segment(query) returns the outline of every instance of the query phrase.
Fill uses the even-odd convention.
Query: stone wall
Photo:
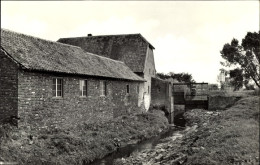
[[[88,123],[97,122],[101,120],[104,121],[123,114],[140,112],[140,108],[138,106],[138,97],[137,88],[138,82],[101,79],[107,82],[107,96],[100,96],[100,79],[96,78],[64,75],[58,74],[40,73],[36,73],[24,71],[19,71],[19,86],[18,95],[19,105],[18,103],[20,120],[19,122],[19,126],[30,126],[35,128],[54,127],[62,127],[69,128],[74,127],[78,124],[85,122]],[[52,80],[56,77],[63,78],[63,97],[58,98],[56,97],[52,97]],[[87,89],[88,96],[84,97],[80,96],[79,80],[84,80],[85,78],[88,82]],[[127,83],[130,87],[130,93],[126,94],[126,87]]]
[[[0,53],[0,122],[10,121],[10,120],[12,116],[17,116],[17,107],[18,103],[17,98],[17,84],[18,80],[17,77],[17,73],[18,65],[15,64],[11,59],[6,56],[4,51],[1,48]],[[18,124],[14,121],[13,120],[14,124]]]

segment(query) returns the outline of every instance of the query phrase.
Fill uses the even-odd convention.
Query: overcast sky
[[[82,1],[71,2],[65,1],[52,2],[42,1],[28,2],[1,1],[1,27],[7,29],[31,35],[45,39],[56,41],[60,38],[65,37],[87,36],[88,32],[94,35],[119,34],[140,33],[155,47],[154,51],[156,70],[163,73],[173,72],[177,73],[184,72],[191,73],[196,82],[204,82],[215,83],[221,66],[219,63],[221,59],[220,52],[224,44],[230,42],[234,37],[241,41],[248,31],[255,32],[259,30],[259,1],[165,1],[125,1],[127,2],[113,1],[104,2]]]

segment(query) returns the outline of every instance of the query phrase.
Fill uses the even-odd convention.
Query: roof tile
[[[26,69],[45,71],[50,71],[73,74],[85,75],[106,77],[120,79],[140,81],[145,81],[144,79],[138,76],[128,67],[122,62],[99,56],[85,51],[79,47],[51,41],[41,39],[23,34],[18,33],[3,29],[1,29],[1,48],[5,50],[12,58]]]

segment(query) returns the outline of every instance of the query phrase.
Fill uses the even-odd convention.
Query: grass
[[[116,150],[118,147],[126,145],[129,143],[137,142],[160,133],[160,132],[168,127],[168,122],[162,111],[155,111],[152,113],[147,113],[128,116],[122,116],[111,121],[89,124],[84,123],[78,126],[76,130],[56,129],[52,129],[37,131],[27,130],[9,126],[9,125],[0,126],[0,161],[10,162],[19,162],[19,164],[81,164],[89,162],[102,157]]]
[[[218,113],[214,113],[217,115],[209,115],[208,116],[209,112],[197,109],[189,112],[185,115],[186,119],[191,124],[197,123],[198,127],[197,132],[193,132],[192,134],[186,135],[184,142],[189,144],[189,149],[187,149],[188,156],[186,164],[197,164],[201,165],[222,164],[228,165],[229,164],[259,164],[259,97],[255,96],[250,96],[248,97],[244,97],[240,100],[235,103],[235,105],[224,111]]]
[[[257,90],[245,90],[235,91],[217,90],[213,90],[209,91],[209,110],[215,111],[216,110],[225,110],[229,108],[242,98],[248,97],[251,96],[259,96],[259,89],[255,89]]]
[[[238,91],[222,90],[209,90],[209,96],[213,96],[211,97],[218,96],[233,97],[242,97],[255,96],[259,96],[259,89],[251,90],[242,90],[242,89]]]

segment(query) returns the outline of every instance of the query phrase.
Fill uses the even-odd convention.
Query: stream
[[[151,138],[143,141],[139,143],[135,144],[130,144],[124,147],[120,148],[116,151],[108,155],[101,159],[95,161],[89,164],[90,165],[113,165],[114,160],[128,157],[132,154],[137,153],[135,152],[140,152],[147,149],[151,149],[155,148],[156,145],[165,141],[164,139],[168,137],[171,137],[171,139],[174,139],[182,136],[181,131],[182,131],[186,128],[184,127],[185,125],[183,120],[180,116],[180,121],[178,121],[178,126],[171,125],[169,129],[165,132],[163,132],[157,136]]]

